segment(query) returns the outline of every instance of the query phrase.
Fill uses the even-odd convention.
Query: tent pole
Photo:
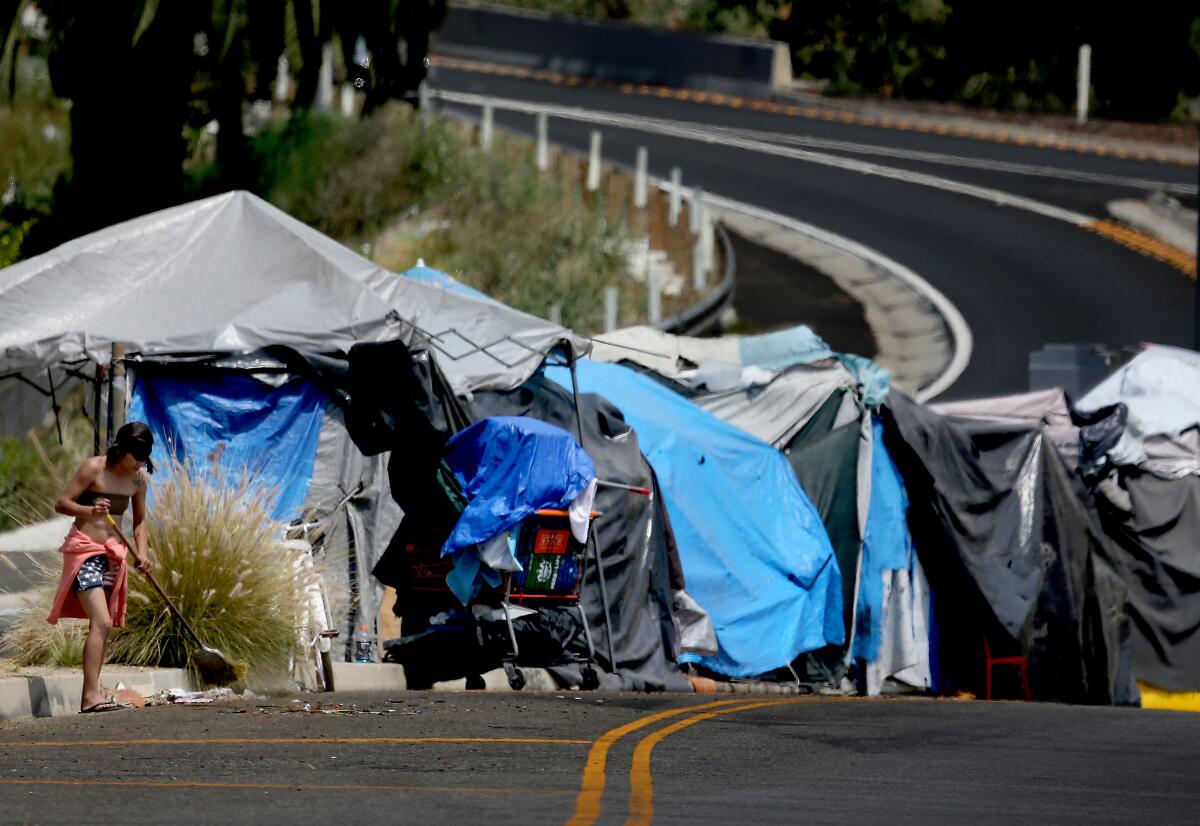
[[[61,447],[63,444],[63,439],[60,415],[60,408],[56,396],[54,381],[51,369],[47,367],[47,375],[53,412],[54,412],[56,429],[59,442]]]
[[[584,443],[582,421],[579,398],[579,393],[576,364],[577,360],[572,348],[569,366],[571,375],[573,399],[577,431],[578,439],[580,446],[586,450]]]
[[[615,654],[610,608],[605,576],[598,543],[595,538],[595,525],[590,525],[589,529],[588,542],[591,546],[595,559],[603,609],[610,665],[610,669],[615,673],[617,666]],[[581,412],[579,400],[579,390],[576,365],[577,359],[572,347],[569,351],[571,354],[569,364],[572,383],[572,390],[579,444],[585,451]]]
[[[101,395],[104,378],[104,369],[102,364],[97,363],[93,397],[94,450],[95,456],[100,454],[101,437],[100,430],[101,425],[100,418]]]

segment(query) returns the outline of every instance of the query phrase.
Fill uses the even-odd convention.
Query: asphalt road
[[[686,184],[795,218],[859,241],[911,268],[950,298],[971,328],[975,346],[969,366],[943,399],[1025,391],[1028,387],[1027,354],[1049,342],[1097,342],[1114,349],[1131,348],[1144,341],[1190,346],[1192,339],[1192,283],[1180,271],[1069,223],[991,200],[915,183],[919,173],[987,189],[1095,218],[1106,218],[1105,203],[1116,198],[1144,196],[1155,188],[1195,189],[1196,168],[844,123],[631,94],[608,88],[574,87],[445,68],[436,71],[435,85],[448,90],[574,107],[621,116],[620,126],[603,126],[605,157],[632,167],[637,146],[648,147],[652,175],[667,177],[672,166],[682,167]],[[583,152],[593,124],[552,118],[551,140]],[[532,115],[496,112],[497,124],[529,134],[534,130]],[[842,160],[870,162],[887,168],[885,176],[840,167]],[[794,149],[819,153],[820,161],[786,154]],[[795,307],[795,323],[807,321],[806,307]],[[650,131],[667,124],[668,134]],[[454,106],[477,116],[478,109]]]
[[[1200,819],[1200,787],[1194,781],[1195,742],[1200,733],[1200,717],[1172,712],[915,699],[893,700],[563,694],[413,694],[337,696],[345,713],[289,711],[288,698],[201,707],[172,707],[0,724],[0,823],[568,823],[812,823],[1037,822],[1045,823],[1194,822]]]

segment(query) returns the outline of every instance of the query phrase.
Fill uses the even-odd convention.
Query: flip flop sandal
[[[80,710],[80,714],[108,712],[122,710],[128,707],[111,701],[105,701]]]

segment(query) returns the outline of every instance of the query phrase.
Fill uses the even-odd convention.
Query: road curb
[[[37,675],[19,675],[0,678],[0,720],[70,716],[77,714],[82,687],[82,673],[77,671],[72,673]],[[103,684],[114,688],[119,686],[147,697],[174,688],[191,691],[197,688],[191,676],[184,669],[145,669],[135,670],[110,667],[103,671]]]
[[[934,287],[904,266],[857,242],[786,216],[778,215],[725,198],[706,194],[705,199],[727,227],[759,244],[780,252],[821,272],[862,305],[867,323],[878,344],[875,360],[892,373],[892,385],[923,403],[944,391],[958,378],[968,363],[973,345],[970,329],[954,305]]]

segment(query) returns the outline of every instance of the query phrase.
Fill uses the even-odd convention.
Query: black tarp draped
[[[1128,515],[1101,503],[1105,529],[1119,547],[1119,565],[1129,592],[1129,612],[1132,622],[1134,673],[1138,679],[1169,691],[1200,691],[1200,477],[1192,476],[1168,480],[1131,467],[1122,471],[1122,486],[1129,492],[1133,512]]]
[[[918,406],[894,391],[883,413],[887,446],[904,476],[910,502],[910,530],[934,594],[943,692],[961,688],[978,691],[983,681],[983,634],[991,641],[994,655],[1022,652],[1029,660],[1033,693],[1037,699],[1104,704],[1127,701],[1133,696],[1127,673],[1121,670],[1121,645],[1127,634],[1124,591],[1113,564],[1113,547],[1100,530],[1098,518],[1084,490],[1038,427],[946,418]]]

